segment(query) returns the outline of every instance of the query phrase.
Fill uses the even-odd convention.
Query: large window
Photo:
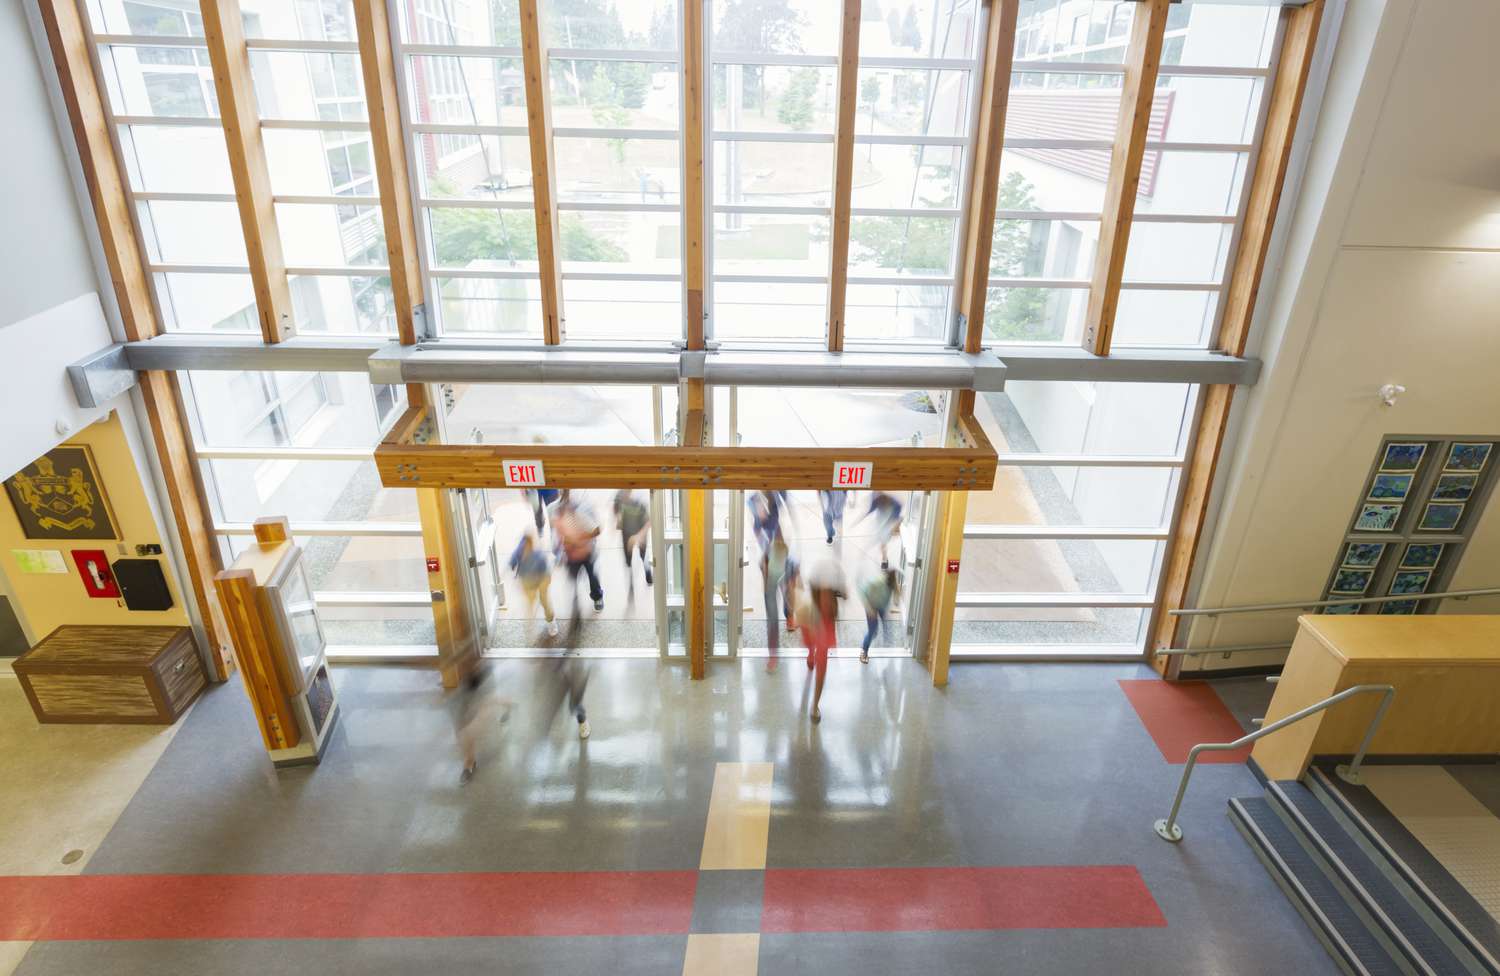
[[[253,519],[268,515],[289,517],[294,537],[305,550],[315,596],[331,645],[403,647],[407,653],[428,653],[435,643],[416,502],[411,491],[383,488],[370,453],[379,433],[405,406],[401,388],[371,386],[363,375],[348,373],[193,372],[185,375],[184,390],[192,405],[193,435],[215,528],[226,565],[251,541]]]
[[[393,334],[394,330],[382,224],[350,0],[248,1],[243,14],[284,259],[289,268],[296,332]],[[259,322],[210,65],[197,5],[176,0],[96,0],[88,6],[132,197],[165,328],[173,331],[258,333]]]
[[[1118,346],[1208,346],[1213,342],[1246,192],[1246,175],[1261,127],[1261,102],[1279,21],[1275,4],[1214,1],[1172,5],[1152,109],[1114,334]],[[1077,345],[1081,340],[1118,117],[1124,54],[1137,4],[1100,0],[1024,0],[1020,9],[985,321],[987,333],[996,341]]]
[[[1197,388],[1172,384],[1012,382],[1004,394],[981,394],[975,413],[1002,457],[993,490],[969,497],[953,641],[953,654],[1137,656],[1143,644],[1174,510]]]
[[[682,332],[680,30],[676,5],[666,0],[629,4],[565,0],[545,6],[546,35],[566,334],[575,338],[674,338]],[[444,334],[476,333],[540,338],[542,329],[533,186],[516,0],[481,4],[410,0],[404,11],[402,37],[430,284],[430,300]]]

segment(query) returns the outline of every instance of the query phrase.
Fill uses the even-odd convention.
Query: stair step
[[[1391,867],[1479,963],[1480,971],[1500,976],[1500,925],[1434,862],[1431,867],[1420,867],[1421,858],[1430,858],[1413,838],[1404,847],[1386,836],[1372,820],[1377,812],[1364,810],[1362,804],[1379,805],[1364,789],[1343,785],[1319,765],[1310,767],[1308,778],[1313,793],[1324,805],[1352,823],[1369,845],[1380,853]]]
[[[1405,971],[1391,956],[1273,808],[1271,801],[1263,797],[1230,799],[1229,804],[1232,817],[1265,863],[1336,958],[1348,971],[1363,976],[1394,976]]]
[[[1383,928],[1390,939],[1419,971],[1437,976],[1468,976],[1481,970],[1464,963],[1427,921],[1398,886],[1388,877],[1316,795],[1300,782],[1280,781],[1268,784],[1267,793],[1286,813],[1334,874],[1359,900],[1364,910]]]

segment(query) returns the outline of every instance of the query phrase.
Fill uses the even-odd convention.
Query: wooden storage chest
[[[207,679],[190,627],[63,625],[14,662],[14,670],[40,723],[172,724],[203,689]]]

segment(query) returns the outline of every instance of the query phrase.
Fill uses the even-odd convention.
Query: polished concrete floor
[[[103,767],[120,761],[108,738],[77,727],[26,740],[25,705],[12,679],[0,686],[5,752],[28,741],[36,754],[7,786],[0,849],[33,851],[35,863],[10,863],[10,874],[47,874],[66,847],[83,847],[81,884],[141,883],[208,892],[253,917],[263,881],[346,897],[340,916],[321,928],[273,915],[208,925],[197,910],[158,926],[153,935],[78,936],[34,943],[14,971],[36,974],[529,972],[1154,973],[1333,972],[1335,967],[1227,821],[1224,798],[1256,792],[1255,779],[1239,764],[1200,767],[1181,815],[1187,841],[1172,847],[1153,836],[1181,769],[1165,760],[1118,684],[1150,673],[1135,665],[960,665],[943,692],[911,660],[833,661],[820,726],[808,722],[808,671],[794,658],[769,676],[760,660],[720,663],[698,684],[679,666],[648,660],[594,660],[587,698],[593,737],[580,743],[571,719],[558,714],[551,661],[498,661],[492,686],[515,707],[485,734],[477,777],[461,787],[451,708],[429,670],[346,667],[336,675],[343,713],[322,766],[276,772],[268,765],[238,681],[211,690],[188,715],[142,781],[126,777],[94,789],[101,810],[123,805],[118,818],[77,839],[32,808],[77,818],[77,803],[34,781],[66,752]],[[385,885],[418,907],[404,916],[346,899]],[[912,913],[909,884],[953,901],[949,916]],[[1249,682],[1235,686],[1241,702],[1265,692]],[[429,894],[468,884],[471,897]],[[492,902],[511,914],[484,917]]]

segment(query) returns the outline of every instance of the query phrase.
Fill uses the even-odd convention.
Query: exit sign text
[[[838,489],[866,489],[870,487],[873,474],[873,462],[834,462],[832,487]]]
[[[506,485],[512,487],[538,487],[545,486],[545,477],[543,465],[540,460],[502,460],[503,472]]]

